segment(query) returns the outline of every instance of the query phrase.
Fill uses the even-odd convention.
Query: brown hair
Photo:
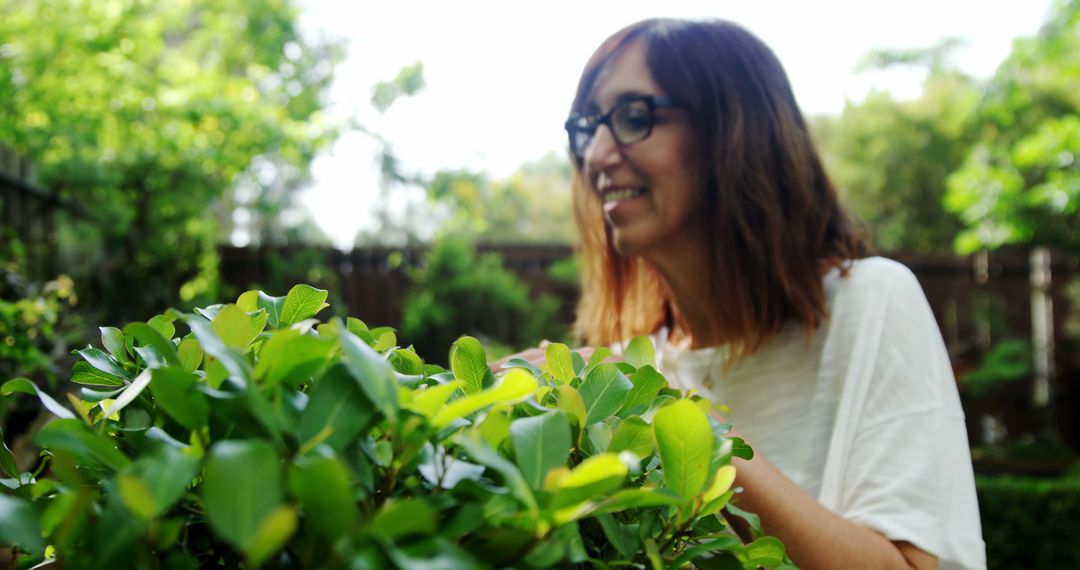
[[[705,188],[701,206],[709,226],[707,240],[713,262],[708,269],[715,321],[730,343],[734,360],[749,355],[791,320],[803,325],[810,335],[828,312],[822,281],[824,271],[866,254],[867,245],[844,213],[823,168],[780,62],[766,45],[744,29],[730,22],[650,19],[626,27],[604,42],[585,66],[571,111],[584,111],[600,73],[634,42],[645,42],[647,64],[657,85],[686,107],[701,151]],[[681,321],[664,280],[646,260],[621,255],[615,250],[597,196],[591,191],[581,163],[575,158],[574,209],[579,232],[582,263],[582,292],[574,331],[586,344],[607,345],[641,334],[651,334],[665,324],[676,325]],[[674,325],[675,336],[689,334]]]

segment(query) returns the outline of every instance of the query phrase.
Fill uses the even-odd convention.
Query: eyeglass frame
[[[655,115],[656,110],[667,108],[680,108],[685,106],[677,100],[666,96],[656,95],[638,95],[620,100],[604,114],[592,113],[573,113],[564,124],[564,128],[567,132],[570,152],[576,160],[580,162],[584,160],[585,151],[592,142],[601,125],[607,126],[617,144],[625,146],[639,142],[648,138],[651,134],[657,122]],[[649,123],[647,128],[641,136],[628,141],[621,140],[610,118],[618,111],[628,105],[642,100],[647,105]],[[580,153],[575,151],[574,137],[576,132],[588,132],[589,138],[582,148]],[[591,122],[591,131],[578,125],[582,119]]]

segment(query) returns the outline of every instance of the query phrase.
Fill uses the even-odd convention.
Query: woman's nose
[[[586,165],[593,171],[601,171],[614,165],[622,160],[622,151],[611,130],[607,125],[600,124],[586,150],[585,157]]]

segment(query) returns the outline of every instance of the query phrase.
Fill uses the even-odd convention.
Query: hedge
[[[1080,473],[1060,478],[1041,478],[1003,475],[976,477],[976,483],[984,538],[987,548],[988,569],[1051,569],[1080,568]]]

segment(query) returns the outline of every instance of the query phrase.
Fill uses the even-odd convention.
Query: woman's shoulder
[[[884,257],[868,257],[850,261],[845,265],[846,271],[833,271],[826,279],[825,285],[830,307],[834,310],[841,306],[866,308],[870,306],[885,307],[898,302],[903,306],[926,298],[922,292],[922,288],[914,273],[900,262]]]
[[[906,296],[917,292],[921,294],[921,288],[915,275],[908,267],[897,261],[882,257],[870,257],[850,261],[845,266],[845,271],[834,271],[826,288],[837,290],[837,294],[846,297],[867,297],[879,298],[897,295]]]

